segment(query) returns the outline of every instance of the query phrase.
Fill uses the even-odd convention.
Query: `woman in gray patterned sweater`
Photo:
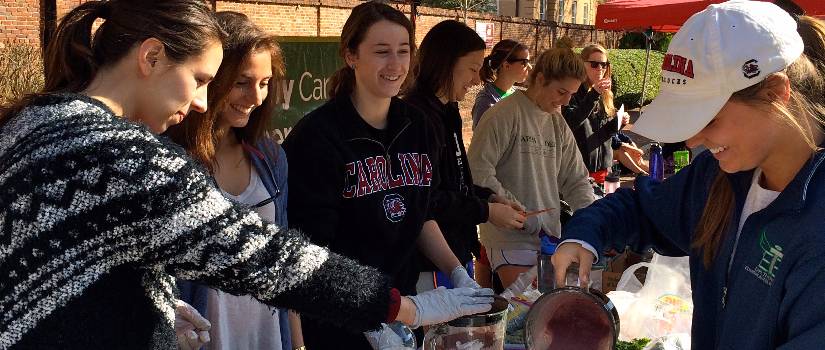
[[[200,0],[117,0],[86,2],[65,15],[46,54],[46,81],[43,91],[2,110],[0,122],[0,348],[67,349],[170,349],[176,346],[173,327],[175,298],[172,276],[197,281],[233,294],[250,294],[265,303],[292,308],[358,331],[375,328],[380,322],[394,320],[419,324],[430,324],[477,311],[489,298],[458,292],[401,297],[380,272],[308,243],[301,234],[264,223],[256,214],[228,202],[205,173],[177,147],[155,135],[193,111],[206,111],[206,87],[220,65],[222,33],[208,7]],[[90,29],[97,18],[104,20],[92,38]]]

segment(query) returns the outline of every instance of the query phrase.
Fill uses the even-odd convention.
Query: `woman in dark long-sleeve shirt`
[[[612,164],[614,154],[614,150],[631,153],[637,163],[641,163],[641,151],[629,144],[623,143],[615,136],[628,121],[627,114],[618,115],[613,103],[613,94],[611,90],[611,82],[610,65],[605,48],[597,44],[591,44],[582,49],[581,56],[585,63],[588,78],[573,96],[569,104],[562,108],[563,115],[575,138],[583,159],[591,176],[599,183],[603,183],[608,171]]]

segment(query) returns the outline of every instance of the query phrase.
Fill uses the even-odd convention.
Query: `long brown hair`
[[[481,80],[488,82],[492,82],[496,80],[498,71],[507,60],[521,53],[529,50],[527,46],[517,41],[509,39],[503,39],[493,46],[490,54],[485,57],[482,67],[479,73]]]
[[[602,94],[600,96],[600,106],[603,111],[605,111],[607,116],[611,117],[615,115],[616,111],[614,104],[614,95],[611,90],[607,90]],[[596,43],[592,43],[585,46],[582,50],[580,54],[583,61],[589,60],[590,55],[596,52],[603,53],[607,58],[608,54],[608,50],[601,45]],[[584,82],[587,86],[591,86],[596,82],[591,82],[589,76]],[[607,68],[607,73],[606,77],[610,78],[611,70]]]
[[[413,69],[412,90],[426,91],[437,95],[444,94],[450,99],[453,92],[453,71],[459,59],[472,52],[483,51],[486,47],[484,40],[464,23],[453,20],[445,20],[435,25],[425,36],[418,50]]]
[[[239,141],[254,145],[265,132],[269,118],[273,115],[280,96],[280,81],[285,75],[283,56],[274,35],[268,34],[255,24],[244,14],[225,10],[216,14],[222,29],[227,32],[228,36],[224,43],[224,58],[208,91],[207,113],[192,112],[179,124],[169,127],[167,134],[173,141],[183,146],[193,158],[199,161],[211,171],[214,171],[216,146],[219,141],[215,132],[218,119],[229,103],[228,98],[246,60],[256,53],[269,52],[271,59],[272,76],[267,87],[268,91],[267,96],[258,107],[251,112],[249,121],[245,127],[231,129]]]
[[[819,56],[807,57],[810,48],[825,48],[825,25],[820,21],[811,17],[801,16],[798,29],[805,44],[805,53],[782,72],[787,76],[791,86],[790,102],[785,106],[773,99],[766,99],[761,91],[774,88],[775,80],[769,77],[754,85],[734,93],[730,99],[770,111],[777,122],[792,127],[814,152],[819,148],[815,141],[815,133],[822,133],[825,122],[825,68],[822,64],[822,56],[821,51],[812,50]],[[709,268],[718,253],[719,243],[730,227],[735,205],[734,193],[728,175],[720,170],[713,183],[702,215],[697,226],[692,246],[702,251],[704,265]]]
[[[111,0],[107,1],[89,1],[76,7],[63,17],[44,55],[45,85],[38,94],[26,96],[0,112],[0,126],[17,113],[39,95],[57,92],[79,92],[86,88],[100,69],[115,64],[125,57],[136,44],[153,37],[163,43],[166,55],[173,61],[180,62],[202,53],[206,47],[222,40],[224,36],[209,7],[202,0]],[[92,25],[98,19],[104,20],[92,36]]]
[[[373,1],[369,1],[355,6],[343,27],[340,41],[339,56],[345,60],[347,53],[357,53],[360,45],[372,25],[382,20],[386,20],[402,26],[406,29],[409,35],[410,51],[411,58],[415,53],[415,47],[414,34],[411,22],[402,12],[388,5]],[[354,70],[349,66],[345,64],[330,77],[328,91],[330,97],[346,96],[351,94],[354,90],[356,81]],[[402,92],[409,81],[405,81]]]

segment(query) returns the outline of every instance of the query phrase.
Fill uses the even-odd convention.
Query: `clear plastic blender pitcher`
[[[506,315],[508,308],[508,302],[502,297],[496,296],[491,310],[487,312],[463,317],[431,327],[425,335],[423,347],[424,350],[503,350],[506,328]]]

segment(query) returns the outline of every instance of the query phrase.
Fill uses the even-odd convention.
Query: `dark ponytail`
[[[102,1],[92,1],[80,5],[68,13],[62,20],[57,28],[55,38],[50,43],[45,53],[44,64],[45,81],[43,92],[68,91],[80,91],[86,87],[98,69],[98,64],[95,60],[92,48],[92,26],[96,19],[101,18],[105,20],[111,12],[109,3]]]
[[[328,84],[328,96],[332,97],[341,96],[349,96],[354,90],[356,78],[355,77],[355,73],[353,68],[347,65],[345,65],[337,70],[330,78]]]
[[[486,82],[493,82],[496,78],[496,74],[505,61],[522,51],[530,50],[525,45],[510,39],[505,39],[500,41],[493,47],[491,52],[484,60],[483,66],[479,72],[481,79]]]
[[[339,55],[345,62],[347,53],[356,54],[358,47],[363,40],[370,27],[375,23],[384,20],[400,25],[406,29],[409,35],[410,55],[414,57],[415,49],[414,33],[410,20],[400,11],[384,3],[369,1],[354,7],[342,30],[339,49]],[[355,73],[353,68],[346,65],[334,73],[330,78],[328,91],[330,98],[349,95],[354,91],[356,82]],[[402,85],[402,91],[406,88]]]
[[[57,92],[79,92],[85,89],[100,69],[116,63],[122,59],[137,45],[150,38],[154,38],[163,43],[166,56],[174,62],[181,62],[190,57],[199,55],[210,45],[223,40],[224,36],[209,6],[202,0],[111,0],[107,1],[89,1],[74,8],[62,19],[44,55],[45,85],[38,94],[25,97],[13,105],[0,111],[0,126],[17,113],[39,95]],[[92,36],[92,27],[96,19],[104,20]]]

